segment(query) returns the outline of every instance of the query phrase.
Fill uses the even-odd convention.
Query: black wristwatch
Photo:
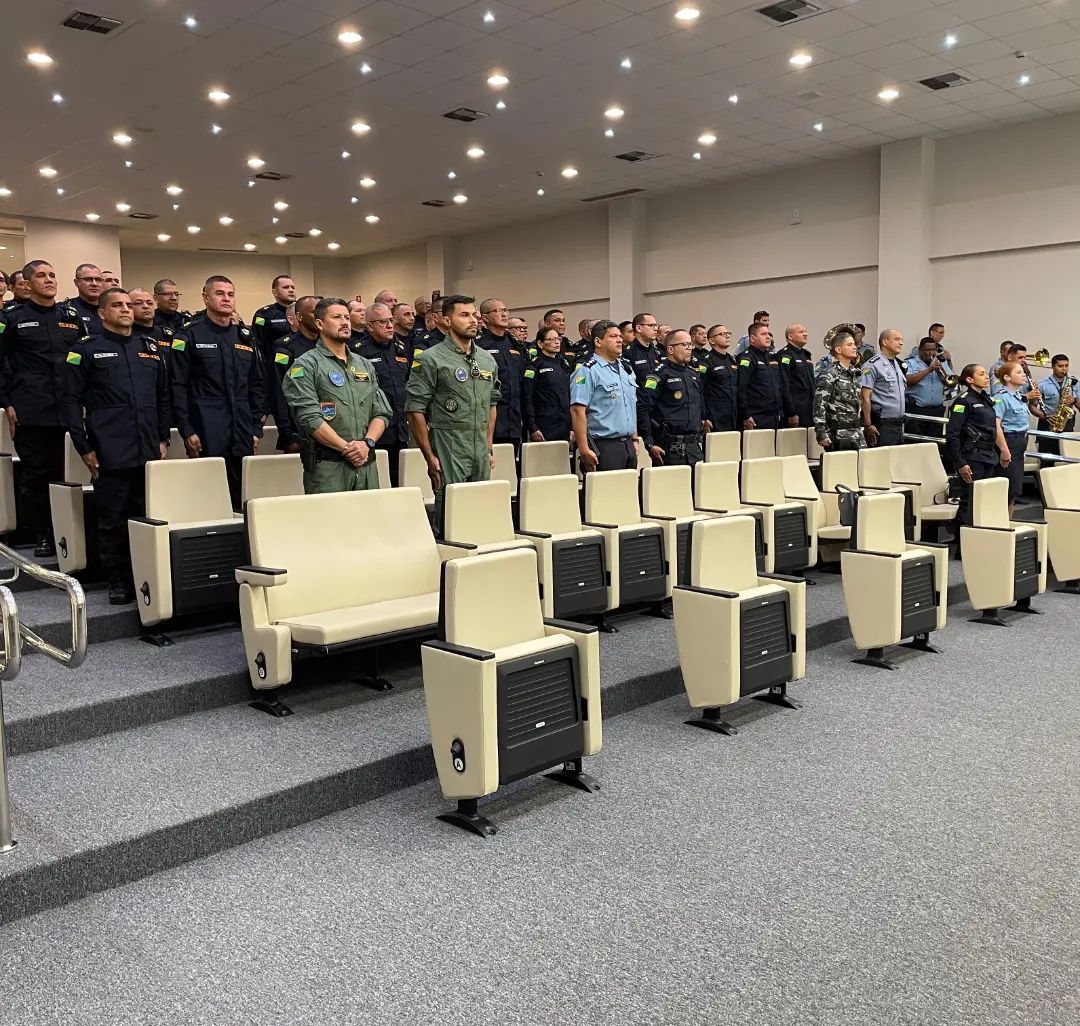
[[[374,440],[369,437],[365,437],[363,440],[368,447],[373,450],[376,444]]]

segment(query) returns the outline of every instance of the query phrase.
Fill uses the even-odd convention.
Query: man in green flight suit
[[[460,295],[444,297],[441,308],[446,336],[427,350],[415,353],[407,386],[405,407],[414,439],[425,458],[436,499],[436,532],[441,533],[445,484],[489,480],[493,466],[493,440],[500,387],[496,362],[486,350],[477,347],[478,317],[473,298]]]
[[[378,488],[374,446],[393,417],[391,405],[379,386],[374,366],[367,360],[350,351],[351,322],[347,302],[338,298],[324,298],[315,306],[314,315],[320,338],[313,349],[294,360],[281,383],[285,400],[304,439],[302,447],[305,492],[311,494]]]

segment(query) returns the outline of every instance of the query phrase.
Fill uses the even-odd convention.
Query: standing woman
[[[523,415],[528,441],[569,441],[571,436],[570,399],[570,368],[561,353],[562,342],[559,332],[554,328],[541,328],[535,340],[540,351],[536,359],[524,372]]]
[[[1029,424],[1029,404],[1041,395],[1037,387],[1029,392],[1026,388],[1028,379],[1024,369],[1018,361],[1007,361],[997,368],[995,374],[1002,387],[994,397],[996,412],[1011,459],[1008,465],[1003,465],[997,473],[1009,479],[1009,515],[1012,516],[1015,501],[1022,491],[1024,468],[1024,454],[1027,447]]]
[[[1007,470],[1013,459],[996,412],[995,402],[988,393],[990,380],[986,369],[980,365],[969,364],[961,371],[960,382],[968,391],[954,401],[950,409],[946,440],[946,446],[961,479],[967,487],[963,490],[957,514],[957,558],[960,550],[960,525],[971,525],[972,486],[975,481],[993,477],[999,465]]]

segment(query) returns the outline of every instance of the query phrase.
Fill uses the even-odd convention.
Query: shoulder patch
[[[965,412],[966,408],[964,404],[958,403],[953,406],[952,412],[957,413],[961,413]]]
[[[274,363],[287,366],[290,361],[289,354],[282,352],[276,352],[274,358]]]
[[[996,405],[1004,405],[1004,400],[1003,396],[1000,395],[993,397],[992,402]]]
[[[261,326],[265,325],[265,318],[261,316],[256,316],[253,323],[256,325]]]
[[[171,348],[175,351],[182,352],[186,350],[186,340],[178,338],[175,338]]]
[[[535,377],[535,371],[531,368],[525,370],[524,375],[525,378],[531,378]]]
[[[68,352],[66,359],[66,363],[74,365],[80,365],[82,362],[82,355],[75,352]]]
[[[786,364],[792,363],[791,362],[791,357],[787,356],[785,356],[781,358],[781,363]]]
[[[742,358],[739,362],[739,366],[745,367],[749,367],[751,361],[747,358]]]
[[[295,364],[294,366],[290,367],[287,373],[289,378],[299,378],[304,376],[304,367]]]
[[[659,379],[655,376],[649,375],[644,383],[644,388],[654,390],[658,387]]]
[[[575,377],[574,384],[584,384],[586,381],[586,374],[579,374]]]
[[[410,369],[415,369],[421,366],[421,362],[417,359],[413,359]]]

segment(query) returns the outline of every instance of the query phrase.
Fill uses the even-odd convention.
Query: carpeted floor
[[[1080,950],[1080,708],[1069,699],[1072,682],[1035,671],[1032,652],[1069,651],[1077,607],[1075,598],[1049,594],[1038,602],[1047,614],[1006,631],[968,623],[956,609],[938,640],[946,654],[913,656],[894,674],[851,665],[850,641],[815,652],[798,713],[752,703],[733,712],[740,736],[726,739],[682,726],[688,708],[680,696],[607,721],[604,751],[588,768],[604,781],[600,794],[587,796],[536,778],[520,782],[485,804],[501,832],[483,842],[432,819],[445,805],[432,782],[0,929],[0,1024],[47,1024],[479,1024],[860,1024],[1065,1026],[1080,1019],[1076,966]]]

